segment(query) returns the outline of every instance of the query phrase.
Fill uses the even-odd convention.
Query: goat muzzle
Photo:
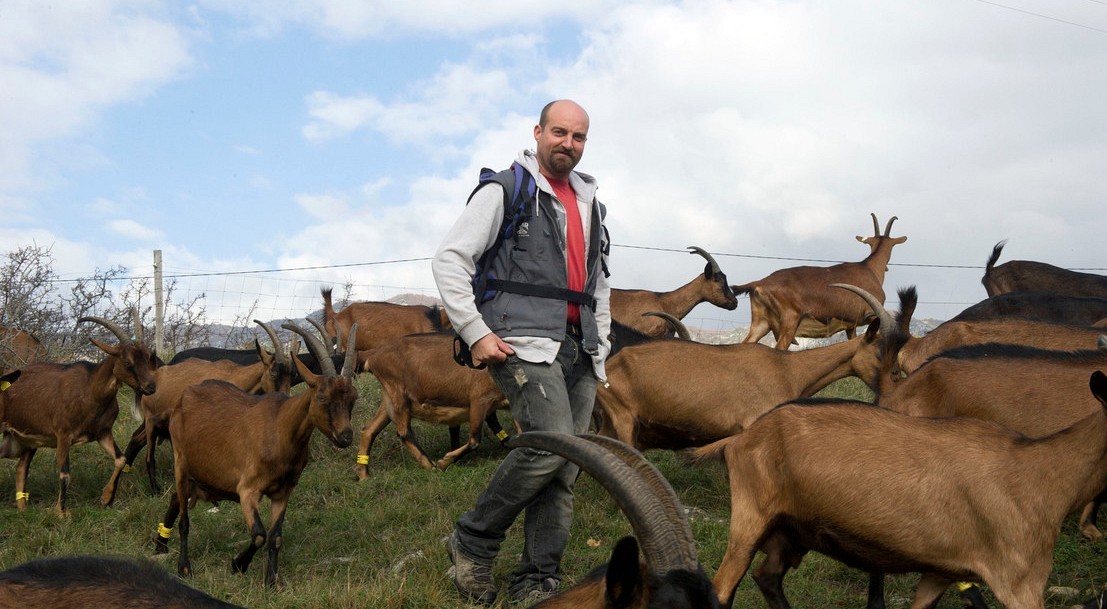
[[[348,427],[333,434],[331,439],[337,448],[345,448],[351,445],[353,438],[353,432],[352,428]]]

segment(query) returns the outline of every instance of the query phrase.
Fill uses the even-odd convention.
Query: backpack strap
[[[564,288],[497,279],[487,272],[487,267],[494,258],[506,238],[512,234],[520,221],[524,218],[535,213],[537,186],[533,176],[517,162],[513,162],[509,169],[499,172],[486,168],[481,171],[480,183],[470,196],[470,201],[475,192],[490,182],[498,182],[504,190],[504,210],[501,228],[492,246],[478,259],[474,279],[474,291],[479,303],[489,300],[499,291],[529,296],[556,299],[587,306],[595,311],[596,301],[592,295]],[[608,274],[605,264],[603,271]]]

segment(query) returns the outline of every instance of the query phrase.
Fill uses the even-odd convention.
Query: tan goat
[[[1040,438],[1029,438],[988,422],[967,418],[916,418],[862,403],[809,405],[786,404],[771,411],[742,433],[696,451],[699,457],[723,457],[730,481],[731,513],[728,549],[713,581],[722,606],[730,606],[736,588],[758,549],[766,550],[769,565],[785,564],[773,542],[784,536],[788,542],[874,572],[922,572],[912,609],[930,607],[953,581],[983,581],[1007,609],[1042,609],[1044,588],[1051,570],[1053,549],[1064,517],[1094,496],[1107,482],[1107,376],[1098,371],[1091,375],[1090,389],[1102,407],[1062,431]],[[1009,384],[1018,384],[1018,377],[1008,377]]]
[[[890,237],[889,232],[896,217],[891,217],[881,235],[876,216],[872,214],[874,235],[870,237],[856,236],[857,240],[870,246],[870,255],[860,262],[839,264],[828,267],[801,266],[778,270],[760,280],[733,287],[735,294],[750,294],[751,322],[749,332],[743,342],[756,343],[770,332],[776,337],[776,349],[788,349],[796,337],[828,337],[843,330],[850,339],[855,335],[856,327],[867,323],[872,313],[865,305],[843,293],[828,288],[829,284],[840,283],[853,285],[872,293],[883,303],[884,298],[883,283],[893,246],[906,242],[907,237]]]
[[[293,397],[277,392],[255,397],[224,381],[208,381],[186,388],[180,404],[171,414],[169,424],[173,447],[176,488],[155,541],[155,553],[167,553],[167,539],[179,514],[180,545],[178,573],[187,577],[193,572],[188,555],[189,505],[199,499],[239,501],[250,536],[249,544],[230,562],[233,572],[244,573],[259,548],[268,545],[267,585],[276,586],[278,554],[282,546],[284,514],[290,497],[309,459],[311,434],[317,428],[336,446],[343,449],[352,442],[351,412],[358,396],[353,381],[355,362],[353,339],[356,328],[351,327],[345,361],[340,376],[319,339],[289,322],[281,326],[301,335],[320,361],[324,374],[315,376],[297,357],[293,362],[309,387]],[[258,506],[262,496],[270,497],[270,526],[268,532],[262,524]]]
[[[799,351],[783,351],[756,344],[710,345],[671,339],[659,339],[623,349],[607,361],[608,384],[597,389],[597,406],[603,410],[603,433],[640,448],[682,448],[702,445],[739,432],[768,410],[784,401],[812,395],[835,380],[854,374],[875,388],[880,362],[879,328],[893,321],[889,316],[871,323],[865,335],[826,346]],[[736,402],[734,395],[744,396]]]
[[[16,470],[16,503],[19,510],[25,509],[29,498],[26,488],[26,478],[31,461],[39,447],[55,448],[59,477],[59,492],[55,510],[62,515],[68,515],[67,494],[70,476],[70,447],[95,440],[116,464],[101,497],[101,503],[109,506],[114,499],[118,478],[124,466],[124,458],[112,435],[112,428],[118,413],[117,391],[122,383],[133,387],[137,393],[150,394],[156,389],[154,375],[158,361],[149,348],[141,342],[141,333],[136,325],[136,340],[110,321],[96,317],[82,317],[77,322],[94,322],[110,330],[120,341],[115,347],[91,338],[90,341],[107,355],[99,364],[83,361],[66,364],[39,362],[22,367],[19,381],[5,392],[7,398],[0,421],[0,432],[4,433],[0,448],[0,457],[19,459]]]
[[[1029,436],[1052,434],[1099,409],[1099,402],[1085,390],[1090,372],[1107,369],[1107,351],[1100,349],[1072,351],[1054,351],[1018,345],[990,343],[960,347],[942,352],[903,378],[897,371],[899,359],[892,348],[885,355],[896,362],[883,361],[878,394],[878,405],[909,415],[929,417],[966,416],[993,422]],[[901,299],[906,298],[894,330],[889,331],[891,341],[904,334],[913,308],[914,291],[901,291]],[[1094,505],[1088,505],[1082,518],[1080,528],[1084,536],[1094,539],[1103,537],[1094,524]],[[1033,379],[1033,382],[1013,383],[1012,379]]]
[[[727,310],[734,310],[737,306],[737,299],[719,265],[707,251],[695,246],[689,246],[690,252],[702,256],[707,262],[703,273],[681,287],[668,292],[656,292],[645,290],[611,289],[610,299],[611,315],[614,320],[652,337],[670,336],[672,329],[665,320],[648,317],[652,312],[663,312],[681,320],[698,304],[706,302]]]
[[[1107,276],[1096,274],[1073,271],[1042,262],[1019,260],[1014,260],[995,266],[1006,242],[1001,240],[994,248],[987,262],[982,282],[989,297],[1011,292],[1032,291],[1040,291],[1079,297],[1107,298]]]
[[[259,394],[277,391],[285,393],[290,391],[292,383],[292,366],[274,329],[262,322],[255,320],[271,336],[274,352],[270,354],[255,340],[255,347],[258,360],[255,364],[243,365],[229,360],[211,361],[194,358],[159,367],[155,374],[157,389],[154,393],[139,400],[139,410],[143,420],[133,433],[124,453],[126,467],[131,465],[143,447],[149,445],[145,460],[149,482],[153,492],[161,493],[156,474],[155,450],[158,439],[168,438],[168,421],[173,410],[179,406],[185,389],[206,380],[225,380],[246,393]],[[289,351],[294,354],[299,350],[299,342],[294,338]]]
[[[357,479],[367,478],[369,458],[375,438],[391,421],[403,444],[422,467],[444,469],[459,458],[477,448],[481,440],[482,423],[493,419],[496,409],[507,408],[507,402],[487,371],[458,365],[452,358],[453,333],[427,333],[396,338],[362,355],[364,369],[374,375],[381,384],[381,404],[373,418],[362,428],[358,456]],[[411,423],[413,418],[454,427],[468,422],[468,441],[434,462],[417,443]],[[502,441],[506,436],[497,424],[495,430]]]
[[[323,288],[321,292],[323,299],[323,324],[326,334],[327,344],[335,347],[338,352],[345,352],[345,337],[354,323],[358,326],[355,343],[357,351],[370,350],[391,339],[411,334],[431,332],[452,328],[444,309],[438,306],[430,307],[422,305],[404,305],[385,302],[368,301],[351,303],[338,312],[333,309],[331,288]]]

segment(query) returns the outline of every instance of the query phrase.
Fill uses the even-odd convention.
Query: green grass
[[[281,591],[268,591],[264,585],[265,553],[260,551],[246,574],[230,574],[228,561],[248,540],[240,512],[236,503],[221,503],[215,513],[203,502],[192,513],[190,556],[195,573],[189,583],[231,603],[257,608],[465,608],[445,574],[448,564],[441,541],[461,513],[471,506],[505,452],[495,441],[485,441],[479,450],[444,472],[423,470],[416,465],[389,428],[376,440],[368,479],[357,483],[354,476],[356,445],[340,451],[315,434],[311,461],[292,497],[285,522],[285,544],[280,557]],[[152,497],[141,466],[123,477],[114,507],[102,508],[97,500],[110,471],[109,459],[97,445],[78,446],[72,453],[71,518],[61,520],[51,511],[58,490],[53,450],[40,450],[29,479],[30,507],[20,514],[14,507],[14,459],[0,462],[0,548],[0,569],[44,556],[98,554],[151,557],[153,533],[165,510],[172,481],[171,451],[163,445],[158,454],[164,494]],[[693,465],[680,455],[665,451],[649,451],[648,456],[670,481],[689,510],[702,564],[711,574],[721,561],[725,549],[729,511],[726,482],[720,465]],[[570,583],[606,560],[614,543],[631,529],[600,485],[585,475],[578,481],[575,519],[563,565]],[[786,580],[786,590],[796,608],[863,607],[865,600],[866,575],[813,553]],[[1068,607],[1088,596],[1107,580],[1104,544],[1081,541],[1075,533],[1075,515],[1065,522],[1055,555],[1055,571],[1049,585],[1077,588],[1077,597],[1047,596],[1047,607]],[[889,609],[908,607],[917,575],[889,576],[887,594]],[[363,380],[355,420],[356,428],[368,420],[379,402],[379,389],[372,379]],[[416,432],[426,451],[436,457],[448,448],[446,429],[417,423]],[[503,582],[522,548],[519,530],[511,530],[495,571]],[[851,378],[825,389],[820,395],[864,399],[867,388]],[[763,599],[747,576],[739,588],[734,607],[765,607]],[[135,426],[125,392],[115,438],[124,441]],[[169,556],[161,559],[167,570],[175,574],[178,539],[174,533]],[[944,609],[960,608],[956,595],[948,592],[939,606]]]

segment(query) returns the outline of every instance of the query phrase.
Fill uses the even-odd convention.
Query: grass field
[[[445,572],[449,565],[441,541],[459,514],[470,507],[505,452],[495,441],[488,441],[475,453],[444,472],[422,470],[411,460],[389,428],[376,442],[368,480],[354,481],[356,445],[339,451],[315,433],[311,460],[289,504],[280,561],[282,589],[271,592],[264,587],[265,552],[260,552],[246,574],[231,574],[228,561],[248,541],[241,514],[236,503],[200,504],[193,512],[189,551],[195,573],[190,584],[230,602],[253,608],[450,608],[470,606],[460,600]],[[164,445],[158,454],[164,494],[152,496],[141,467],[123,477],[114,507],[102,508],[97,500],[110,471],[109,459],[98,446],[85,444],[72,452],[71,518],[61,519],[51,510],[58,490],[53,450],[40,450],[29,479],[30,507],[20,514],[14,507],[14,460],[0,461],[0,492],[7,499],[0,504],[0,569],[45,556],[95,554],[152,557],[154,531],[165,510],[172,482],[171,451]],[[647,455],[667,477],[689,511],[702,564],[712,574],[725,552],[728,514],[727,485],[721,466],[691,464],[678,454],[651,450]],[[584,475],[578,483],[575,518],[563,568],[570,583],[606,559],[614,543],[629,532],[629,525],[600,486]],[[1105,544],[1082,542],[1075,533],[1075,515],[1066,520],[1055,554],[1055,568],[1046,597],[1046,607],[1069,607],[1085,599],[1107,581]],[[866,576],[819,555],[809,555],[785,583],[795,608],[864,607]],[[889,609],[908,607],[917,575],[889,576],[887,597]],[[371,378],[364,379],[355,416],[355,430],[369,418],[379,403],[379,388]],[[439,456],[448,446],[445,428],[420,425],[415,430],[428,453]],[[504,581],[522,547],[518,530],[512,529],[496,567],[497,579]],[[833,384],[822,395],[865,399],[872,394],[853,378]],[[739,588],[734,607],[765,607],[763,599],[747,576]],[[124,442],[134,427],[126,391],[115,433],[117,441]],[[174,534],[164,568],[175,574],[178,539]],[[948,592],[939,606],[945,609],[961,607],[956,595]]]

